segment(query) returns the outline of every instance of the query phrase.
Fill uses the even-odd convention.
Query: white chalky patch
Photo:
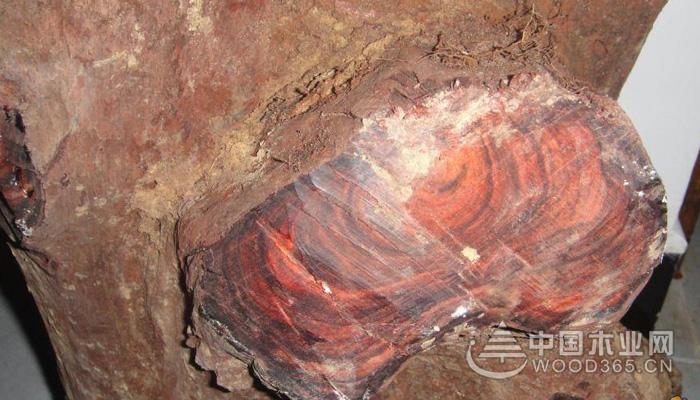
[[[322,281],[321,284],[322,288],[324,292],[324,293],[328,294],[332,294],[332,290],[331,289],[327,283]]]
[[[451,315],[452,318],[457,318],[462,317],[466,315],[468,310],[467,309],[464,305],[459,305]]]
[[[467,246],[461,251],[461,255],[467,259],[471,262],[475,262],[479,260],[480,256],[477,250],[474,248]]]

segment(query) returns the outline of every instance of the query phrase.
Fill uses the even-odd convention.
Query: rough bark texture
[[[412,46],[423,50],[425,57],[478,79],[506,77],[535,65],[546,64],[555,75],[572,77],[571,85],[614,97],[618,92],[663,1],[537,1],[533,6],[504,0],[445,4],[441,2],[211,2],[197,0],[177,2],[75,2],[55,3],[7,1],[0,5],[0,101],[7,115],[2,138],[3,156],[25,173],[15,181],[24,189],[3,186],[5,226],[15,239],[13,245],[52,340],[70,399],[265,397],[253,389],[236,359],[216,357],[216,346],[201,345],[197,357],[207,352],[240,380],[232,395],[209,385],[210,374],[193,366],[191,351],[183,346],[190,314],[181,261],[194,248],[177,237],[178,226],[220,203],[224,216],[241,215],[271,193],[330,157],[336,147],[313,138],[281,132],[275,128],[318,113],[318,107],[351,92]],[[235,220],[212,221],[210,239]],[[30,154],[32,165],[19,155]],[[13,183],[6,173],[2,182]]]

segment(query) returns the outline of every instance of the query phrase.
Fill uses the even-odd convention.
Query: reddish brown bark
[[[18,141],[3,133],[2,150],[12,163],[36,174],[37,181],[17,180],[44,200],[40,218],[23,226],[15,222],[38,202],[2,210],[15,239],[13,247],[51,335],[69,397],[77,399],[122,398],[221,398],[233,396],[209,385],[209,374],[196,368],[184,345],[190,313],[181,262],[203,243],[214,244],[240,218],[269,195],[342,152],[352,136],[354,119],[320,113],[322,106],[357,96],[355,88],[394,85],[386,63],[401,62],[403,48],[420,49],[423,59],[451,66],[456,75],[469,75],[470,81],[498,82],[512,75],[545,66],[568,87],[588,87],[602,94],[614,95],[621,85],[656,14],[664,1],[615,2],[537,1],[534,7],[505,0],[445,4],[441,2],[341,2],[247,3],[194,1],[177,3],[108,1],[89,6],[82,3],[5,2],[0,7],[0,102],[8,111],[22,116],[25,135]],[[221,354],[215,338],[198,344],[197,358],[215,363],[221,379],[237,377],[234,396],[264,396],[252,388],[239,361]],[[342,134],[300,129],[328,116]],[[363,112],[370,114],[387,104],[368,101]],[[444,88],[424,81],[421,86],[432,94]],[[3,195],[22,193],[30,199],[29,192],[3,187]],[[32,162],[29,167],[15,157],[28,152]],[[277,129],[296,125],[301,133]],[[194,222],[206,213],[209,225]],[[14,142],[19,150],[6,153]]]

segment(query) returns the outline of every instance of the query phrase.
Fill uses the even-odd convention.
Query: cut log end
[[[659,184],[644,169],[648,162],[625,118],[607,100],[566,92],[571,85],[615,97],[665,0],[630,3],[605,0],[520,2],[497,0],[454,2],[330,2],[104,1],[98,7],[8,0],[0,16],[4,31],[0,72],[0,102],[5,116],[0,126],[0,218],[47,329],[68,398],[79,400],[101,398],[189,399],[268,398],[253,387],[249,368],[270,386],[297,398],[355,397],[374,389],[407,357],[438,341],[454,325],[473,324],[474,329],[500,319],[523,328],[614,319],[645,277],[663,239]],[[538,68],[549,68],[571,84],[516,77]],[[202,369],[215,372],[221,390]]]
[[[405,359],[457,326],[486,327],[502,321],[526,330],[584,327],[616,320],[659,261],[663,249],[665,217],[663,189],[632,126],[614,102],[594,95],[570,93],[546,72],[530,72],[512,77],[497,89],[460,79],[409,103],[389,101],[340,134],[349,139],[335,155],[274,192],[244,215],[230,222],[224,236],[189,254],[188,281],[194,297],[193,332],[223,354],[233,354],[250,364],[263,382],[293,398],[359,398],[377,390]],[[227,371],[205,360],[202,366],[215,371],[225,387]],[[188,225],[205,227],[213,222],[206,213]]]

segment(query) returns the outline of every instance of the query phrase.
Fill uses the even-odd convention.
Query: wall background
[[[658,18],[622,91],[619,101],[633,121],[639,132],[655,167],[666,186],[669,212],[669,234],[666,252],[683,253],[687,245],[678,221],[678,215],[700,144],[700,0],[669,0]]]

